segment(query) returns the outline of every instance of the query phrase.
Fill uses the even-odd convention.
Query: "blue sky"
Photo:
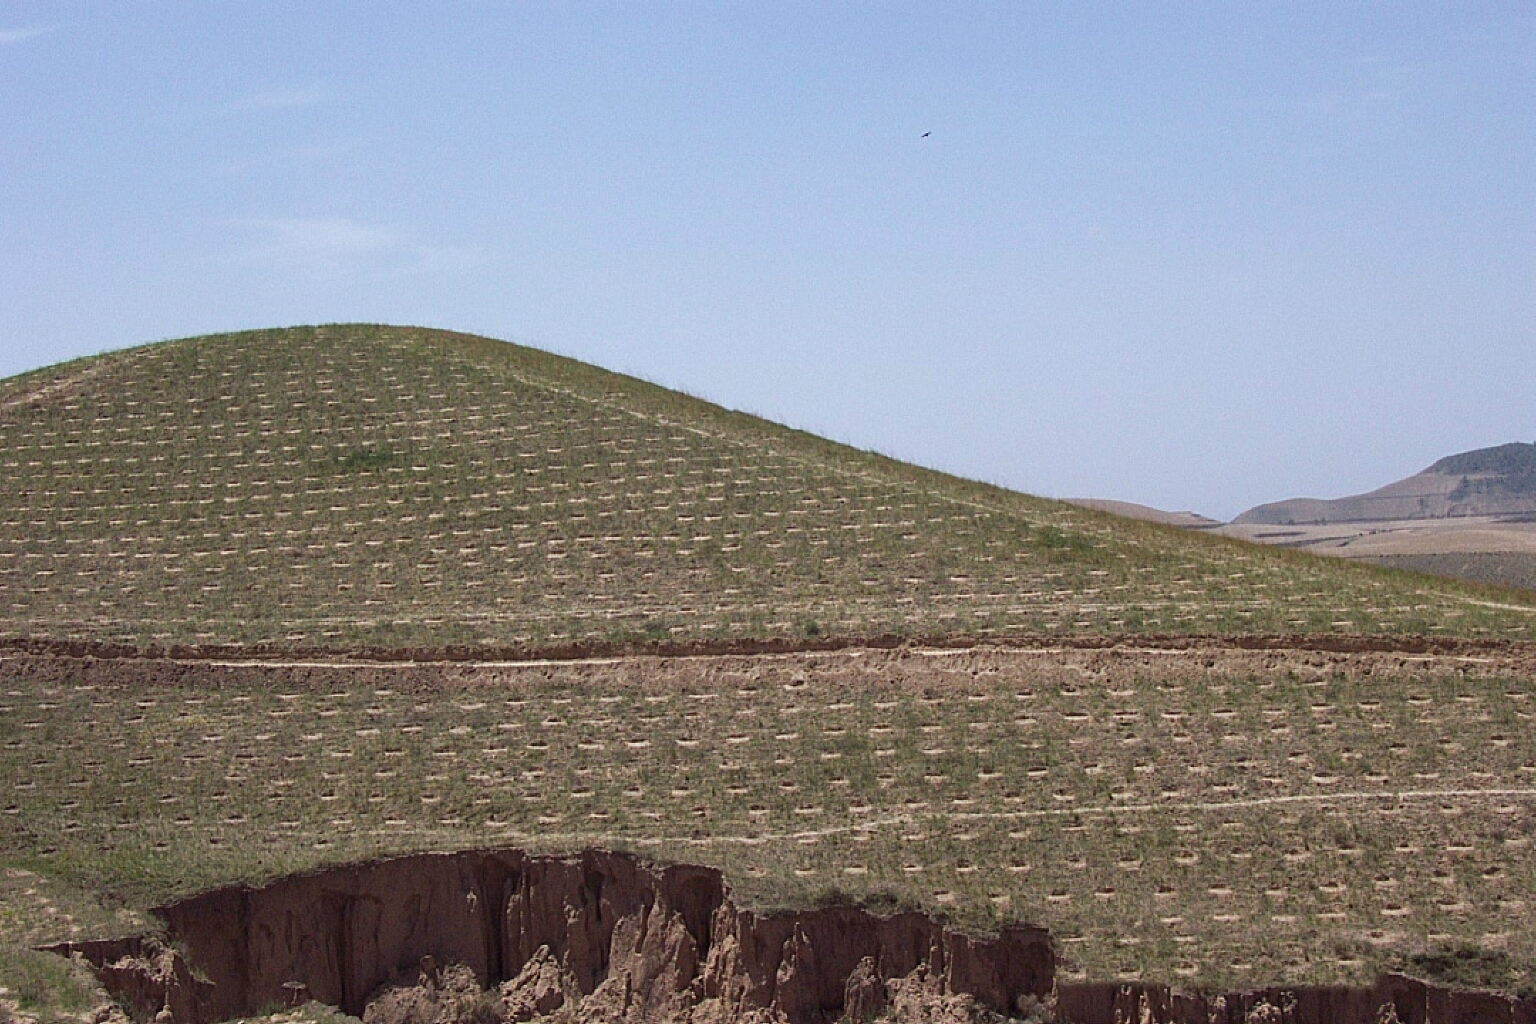
[[[1457,450],[1536,437],[1536,15],[1530,2],[1496,3],[457,4],[0,2],[0,375],[144,341],[260,326],[362,320],[464,329],[548,348],[895,456],[1048,496],[1107,496],[1228,517],[1260,501],[1363,491]]]

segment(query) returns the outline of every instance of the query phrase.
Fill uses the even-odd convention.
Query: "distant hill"
[[[1367,493],[1331,500],[1298,498],[1258,506],[1233,519],[1234,525],[1303,525],[1397,520],[1421,520],[1487,516],[1524,516],[1536,514],[1536,444],[1519,442],[1447,456],[1416,475]]]
[[[0,637],[76,638],[142,644],[264,644],[282,647],[531,645],[889,634],[897,637],[1314,631],[1533,635],[1536,615],[1475,589],[1119,518],[954,477],[851,448],[570,359],[490,339],[419,328],[336,325],[227,334],[156,344],[63,364],[0,382]]]
[[[1138,503],[1111,499],[1067,498],[1067,503],[1119,516],[1190,529],[1209,529],[1222,525],[1219,521],[1191,511],[1171,512]]]

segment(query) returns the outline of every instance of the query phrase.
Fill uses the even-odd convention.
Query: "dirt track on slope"
[[[1214,657],[1253,652],[1495,659],[1511,668],[1536,666],[1536,642],[1512,640],[1479,640],[1419,635],[1397,636],[1323,634],[1143,635],[985,639],[964,636],[904,637],[889,634],[872,636],[592,643],[545,646],[352,647],[338,648],[217,645],[135,646],[94,641],[11,638],[0,640],[0,657],[22,655],[110,661],[247,662],[276,666],[308,664],[399,664],[570,662],[604,659],[648,658],[737,657],[831,653],[856,650],[883,651],[1113,652],[1122,654],[1146,652]]]

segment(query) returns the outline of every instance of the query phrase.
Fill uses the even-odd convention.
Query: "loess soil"
[[[1362,985],[1395,964],[1468,945],[1510,958],[1512,986],[1531,985],[1530,895],[1536,891],[1536,704],[1529,691],[1536,653],[1523,644],[1355,642],[1362,650],[1296,649],[1257,639],[1108,647],[879,648],[480,662],[84,656],[11,651],[0,665],[0,772],[10,785],[0,818],[3,863],[53,892],[45,910],[8,891],[0,911],[30,920],[32,942],[102,938],[114,914],[71,909],[100,897],[128,913],[213,888],[396,854],[505,846],[556,854],[597,847],[724,871],[739,906],[758,912],[841,903],[942,917],[978,935],[1019,923],[1048,928],[1058,944],[1063,984],[1120,981],[1253,990],[1271,984]]]
[[[61,944],[50,950],[92,964],[114,998],[139,1022],[205,1024],[316,1000],[374,1024],[499,1024],[545,1018],[575,1022],[752,1022],[798,1024],[881,1019],[963,1024],[1014,1017],[1093,1024],[1248,1024],[1268,1020],[1308,1024],[1496,1022],[1522,1024],[1536,1018],[1536,997],[1472,991],[1388,974],[1368,988],[1298,986],[1217,994],[1105,982],[1057,985],[1052,938],[1039,929],[1015,925],[989,938],[971,938],[916,912],[880,915],[847,904],[762,916],[736,906],[718,871],[683,865],[658,868],[627,855],[591,850],[569,857],[536,857],[505,850],[419,856],[334,868],[254,887],[220,889],[157,909],[167,935]]]

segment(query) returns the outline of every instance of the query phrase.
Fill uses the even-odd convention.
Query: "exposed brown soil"
[[[625,854],[597,850],[566,858],[534,857],[510,850],[406,857],[285,878],[264,888],[222,888],[157,909],[166,935],[59,944],[51,950],[88,959],[110,992],[140,1020],[166,1024],[206,1024],[316,999],[375,1024],[489,1024],[549,1017],[567,1021],[828,1022],[838,1019],[961,1022],[1008,1016],[1099,1024],[1524,1024],[1536,1021],[1536,998],[1460,990],[1388,974],[1371,987],[1269,989],[1229,993],[1175,992],[1165,986],[1115,983],[1056,984],[1053,942],[1043,930],[1015,925],[995,937],[971,938],[919,913],[881,917],[846,904],[764,917],[734,905],[719,871],[684,865],[655,868]]]
[[[989,647],[1001,650],[1134,651],[1264,651],[1461,656],[1498,656],[1536,665],[1536,642],[1499,639],[1473,639],[1417,635],[1296,634],[1192,635],[1188,634],[1061,637],[978,638],[961,635],[910,637],[893,635],[832,637],[669,641],[631,641],[540,646],[353,647],[344,649],[301,647],[214,645],[137,646],[82,640],[0,638],[0,656],[8,653],[93,660],[217,662],[221,661],[377,663],[383,665],[442,663],[482,663],[524,661],[574,661],[600,658],[742,656],[823,653],[854,649],[881,650],[913,649],[952,650]]]
[[[206,1024],[313,997],[377,1024],[433,1021],[452,1003],[469,1015],[464,997],[495,990],[476,1004],[493,1019],[525,1019],[564,1008],[585,1020],[781,1020],[795,1023],[838,1020],[851,1002],[871,1016],[902,993],[941,1004],[954,998],[1004,1014],[1051,994],[1055,956],[1045,931],[1016,925],[986,939],[969,937],[916,912],[881,918],[847,904],[762,917],[731,902],[719,871],[683,865],[655,869],[622,852],[589,851],[570,858],[535,857],[509,850],[411,856],[286,878],[259,889],[231,886],[156,909],[166,926],[165,940],[141,937],[54,946],[55,952],[79,953],[96,966],[107,989],[141,1019]],[[443,976],[449,965],[467,969],[475,984],[466,993],[463,974]]]

